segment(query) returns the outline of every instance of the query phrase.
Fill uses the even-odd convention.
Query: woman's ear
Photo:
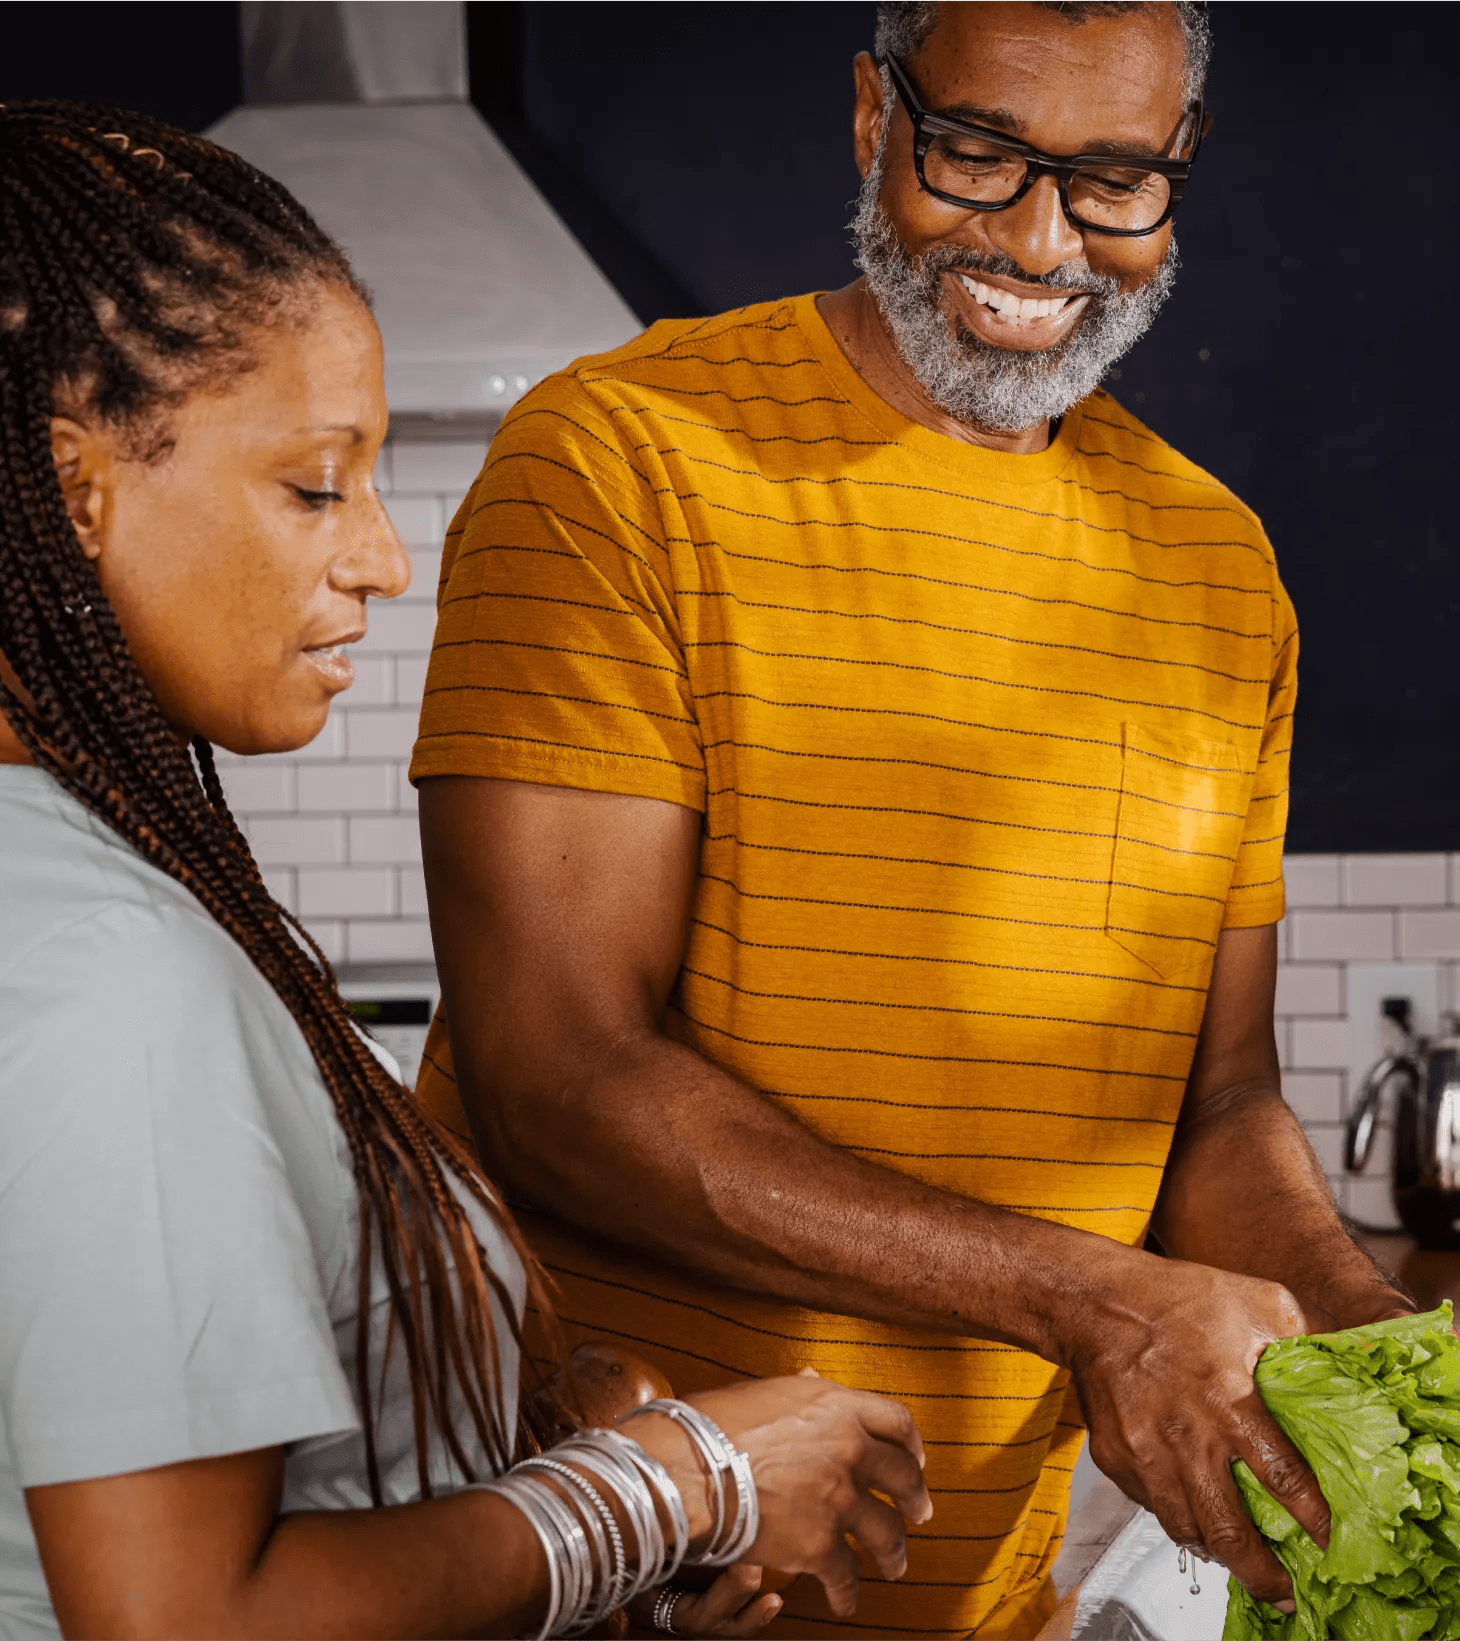
[[[110,442],[66,417],[53,417],[50,422],[52,455],[67,511],[85,555],[94,561],[101,555],[110,514],[115,472],[115,455]]]

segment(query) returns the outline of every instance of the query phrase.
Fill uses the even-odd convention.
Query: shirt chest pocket
[[[1243,768],[1239,749],[1232,743],[1168,734],[1133,722],[1123,725],[1121,788],[1105,919],[1106,936],[1163,979],[1190,975],[1209,968],[1215,949],[1236,857],[1242,838],[1252,774]]]

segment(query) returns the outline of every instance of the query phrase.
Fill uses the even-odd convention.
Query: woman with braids
[[[400,593],[408,566],[370,481],[386,425],[379,334],[341,253],[281,188],[220,148],[139,116],[74,105],[29,102],[0,108],[0,1636],[503,1635],[584,1628],[687,1564],[757,1563],[818,1576],[842,1615],[856,1600],[852,1531],[885,1578],[902,1570],[903,1520],[927,1515],[916,1432],[900,1405],[806,1377],[744,1384],[630,1416],[615,1433],[585,1428],[534,1458],[518,1441],[519,1322],[526,1296],[547,1313],[542,1276],[481,1169],[430,1122],[350,1020],[319,949],[269,894],[224,801],[211,746],[246,754],[293,749],[315,737],[352,670],[342,648],[365,633],[367,598]],[[751,1634],[776,1608],[742,1565],[695,1595],[651,1597],[654,1622],[673,1633]]]

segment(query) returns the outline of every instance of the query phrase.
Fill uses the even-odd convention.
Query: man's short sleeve
[[[670,552],[653,487],[634,460],[630,414],[571,375],[551,378],[517,407],[494,439],[486,464],[448,532],[438,619],[411,779],[450,774],[502,778],[652,797],[703,810],[706,786],[703,752],[680,639]]]
[[[1223,922],[1225,928],[1257,927],[1280,921],[1286,909],[1282,863],[1289,799],[1289,768],[1297,684],[1298,632],[1292,602],[1274,573],[1274,615],[1271,674],[1266,716],[1244,833],[1228,895]]]
[[[321,1113],[310,1106],[283,1010],[224,935],[184,911],[113,904],[50,937],[5,979],[6,1005],[0,1072],[0,1432],[18,1482],[25,1487],[118,1474],[357,1428],[357,1411],[337,1351],[321,1279],[320,1254],[297,1191],[302,1166],[327,1180],[333,1154]]]

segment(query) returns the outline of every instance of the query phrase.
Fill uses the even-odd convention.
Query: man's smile
[[[951,270],[943,278],[953,297],[956,311],[979,339],[996,347],[1024,351],[1042,350],[1058,343],[1073,331],[1088,302],[1088,293],[1050,291],[1047,287],[1018,287],[1014,281]]]

